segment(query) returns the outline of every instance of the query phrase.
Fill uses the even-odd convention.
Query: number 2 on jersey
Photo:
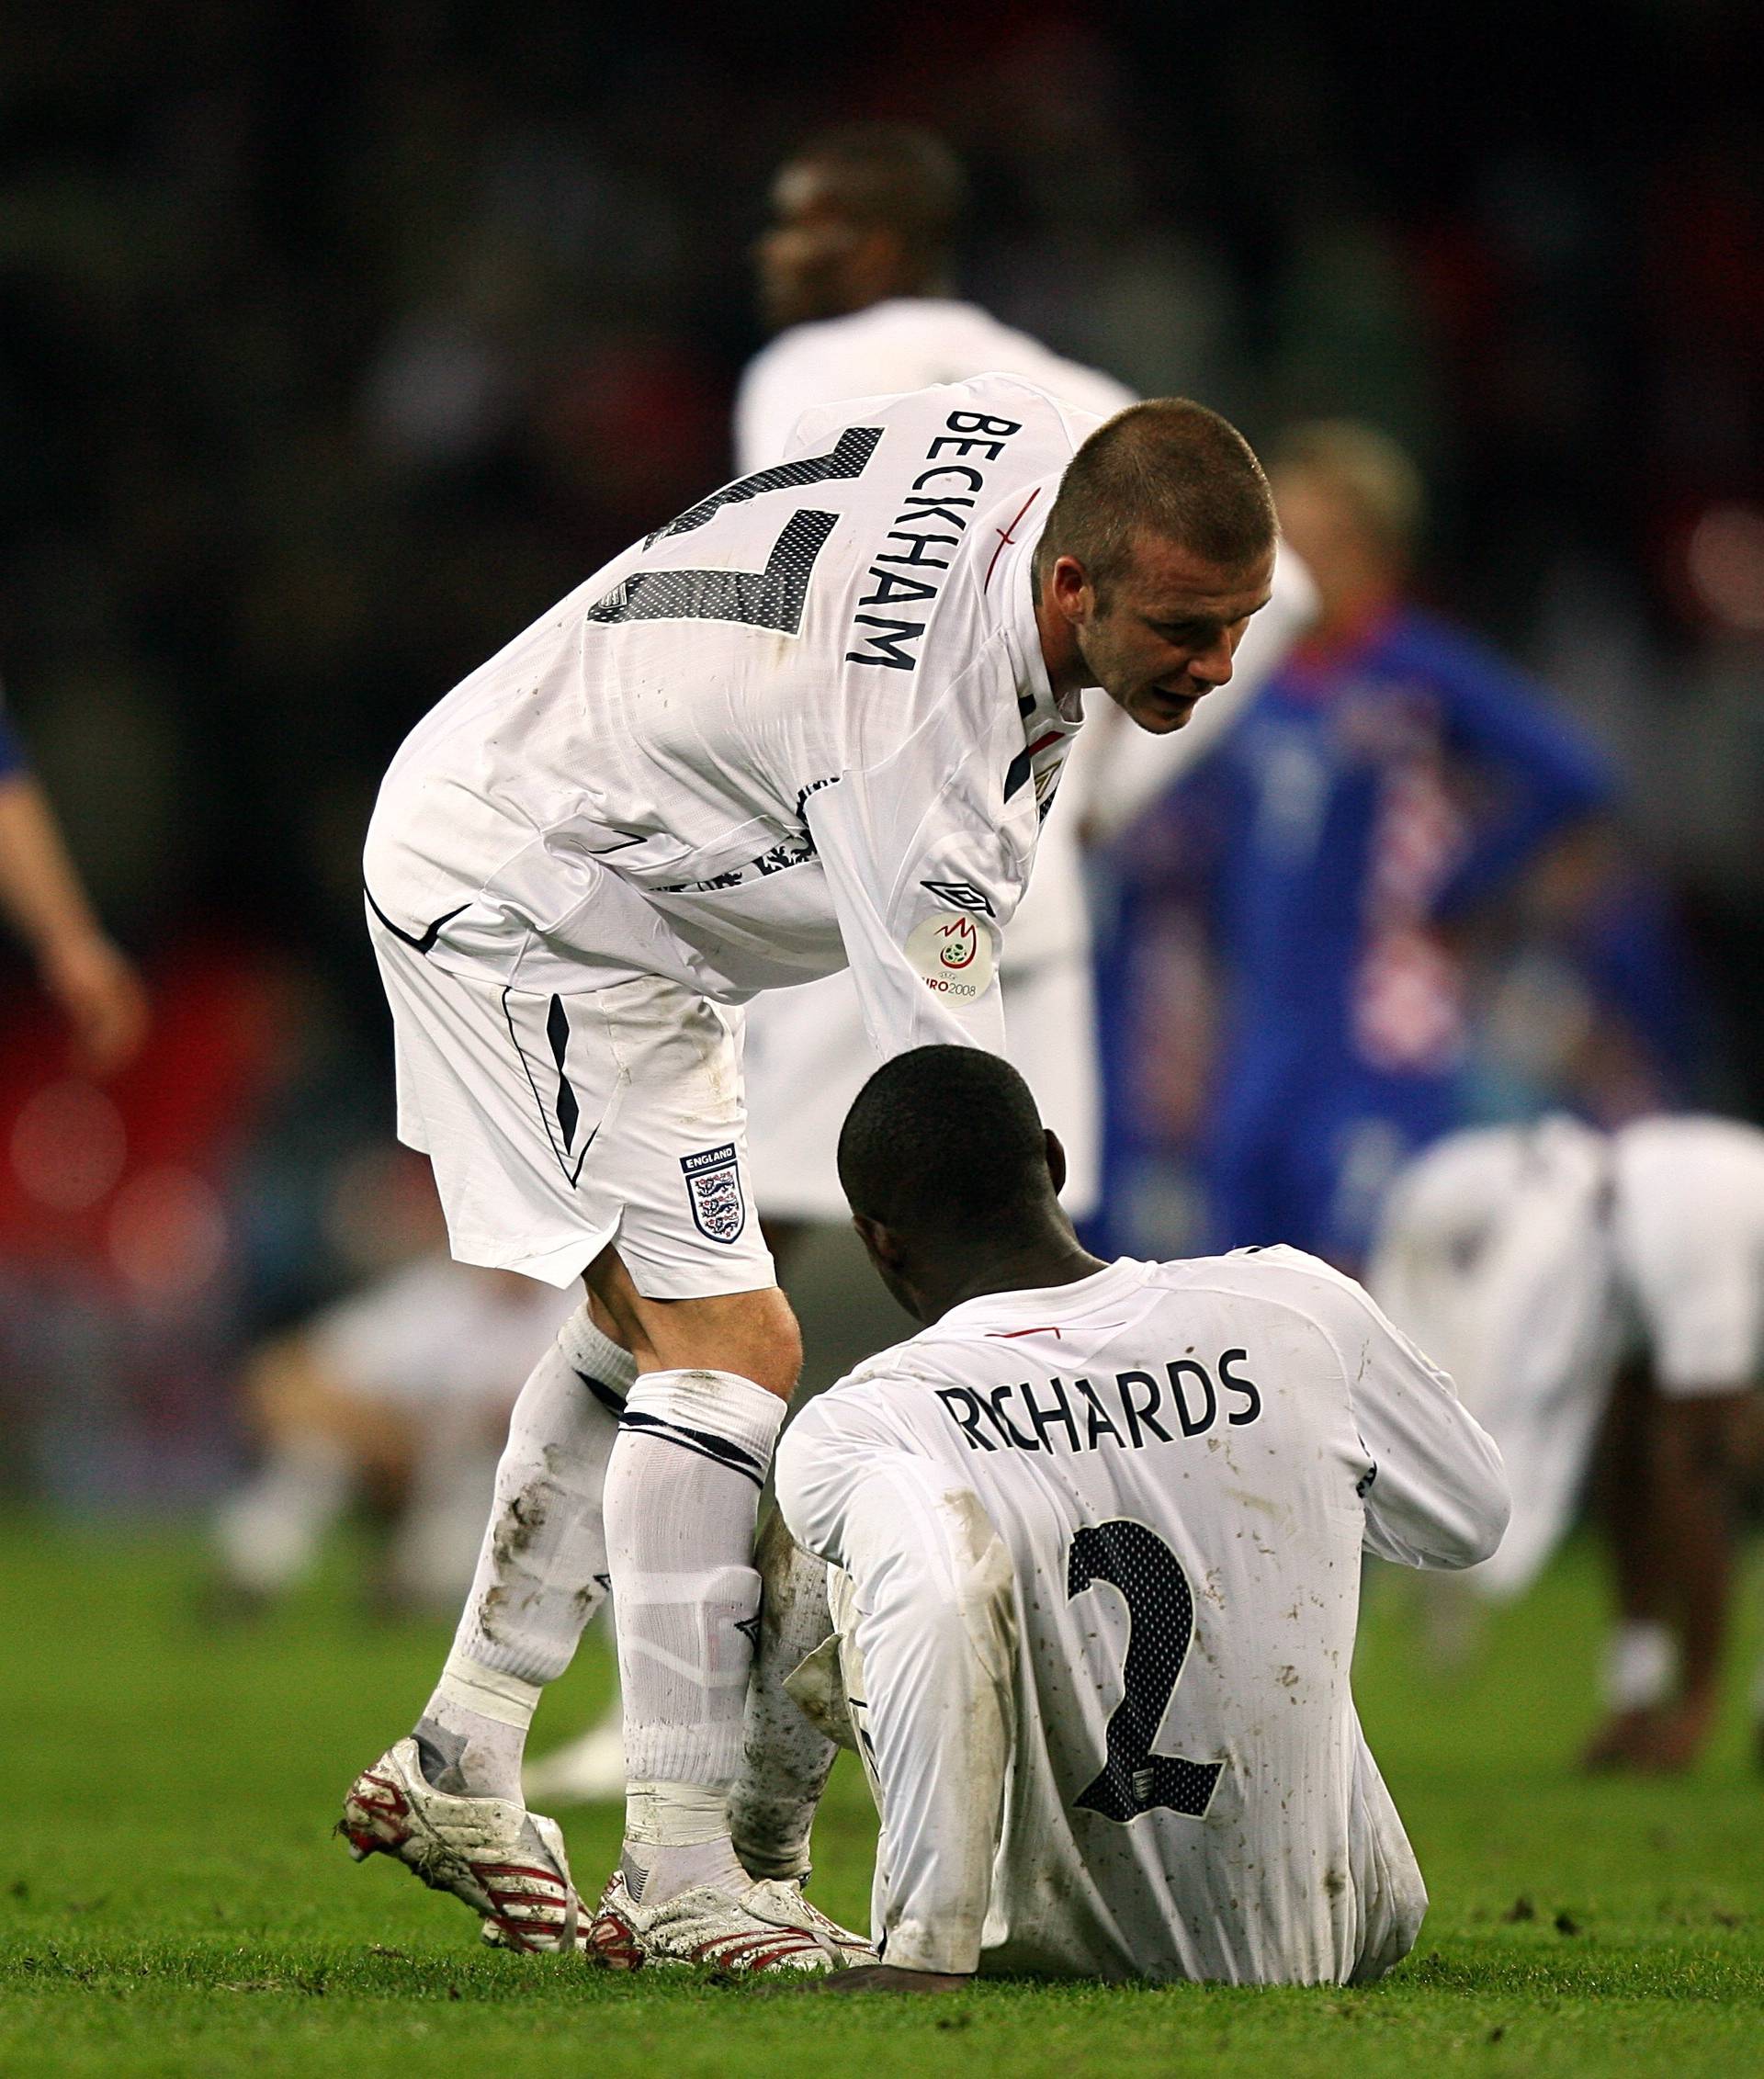
[[[648,620],[717,620],[765,628],[793,636],[799,632],[808,587],[817,559],[837,522],[836,514],[802,507],[791,515],[777,537],[763,571],[693,569],[636,571],[588,610],[587,620],[603,625]],[[646,537],[644,547],[698,529],[722,510],[771,492],[861,476],[881,438],[881,427],[847,428],[829,453],[767,468],[729,484]]]
[[[1117,1520],[1080,1529],[1069,1550],[1068,1598],[1076,1598],[1100,1581],[1113,1584],[1126,1600],[1130,1630],[1123,1673],[1125,1694],[1106,1727],[1106,1766],[1074,1801],[1076,1806],[1124,1824],[1152,1810],[1166,1809],[1194,1818],[1204,1815],[1224,1764],[1156,1755],[1151,1746],[1177,1683],[1193,1638],[1194,1615],[1192,1590],[1176,1555],[1150,1529],[1131,1520]]]

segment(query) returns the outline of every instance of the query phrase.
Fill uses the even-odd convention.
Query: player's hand
[[[44,951],[40,969],[44,984],[71,1023],[75,1062],[87,1073],[101,1078],[115,1074],[136,1057],[149,1026],[147,995],[137,970],[118,947],[100,934],[64,939]]]

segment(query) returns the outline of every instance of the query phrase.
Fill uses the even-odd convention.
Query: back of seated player
[[[1110,1979],[1340,1982],[1379,1976],[1412,1947],[1427,1901],[1420,1872],[1357,1722],[1350,1683],[1363,1551],[1417,1566],[1464,1567],[1495,1549],[1509,1507],[1498,1453],[1436,1372],[1347,1277],[1286,1248],[1177,1263],[1101,1262],[1081,1249],[1056,1198],[1063,1160],[1014,1069],[978,1051],[933,1046],[896,1057],[860,1093],[840,1140],[840,1172],[876,1269],[924,1329],[866,1364],[805,1411],[780,1447],[778,1500],[794,1538],[827,1561],[846,1707],[882,1813],[874,1915],[884,1963],[830,1980],[834,1989],[936,1989],[983,1972]]]

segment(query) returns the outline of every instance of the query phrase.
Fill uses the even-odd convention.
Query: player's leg
[[[796,1670],[834,1638],[825,1564],[796,1545],[775,1506],[763,1518],[754,1554],[762,1580],[761,1624],[745,1709],[742,1767],[728,1800],[731,1837],[742,1867],[753,1877],[801,1881],[808,1876],[811,1825],[838,1749],[834,1741],[809,1721],[785,1686]]]
[[[266,1347],[253,1359],[244,1379],[248,1407],[263,1446],[257,1473],[222,1505],[216,1518],[216,1540],[227,1590],[244,1602],[259,1604],[291,1588],[311,1568],[322,1541],[367,1475],[402,1478],[413,1449],[407,1425],[351,1393],[327,1372],[307,1337],[297,1332]]]
[[[1583,1751],[1582,1765],[1592,1771],[1647,1765],[1655,1716],[1676,1689],[1679,1650],[1664,1566],[1657,1543],[1660,1517],[1653,1491],[1657,1470],[1653,1432],[1656,1403],[1645,1364],[1633,1358],[1620,1366],[1614,1382],[1595,1477],[1594,1504],[1611,1554],[1619,1620],[1607,1649],[1603,1678],[1606,1715]]]
[[[567,1667],[583,1627],[605,1595],[607,1573],[601,1493],[617,1429],[616,1401],[636,1373],[631,1359],[596,1328],[584,1304],[535,1367],[515,1402],[474,1580],[447,1660],[413,1733],[356,1780],[345,1800],[343,1828],[357,1856],[386,1851],[470,1904],[506,1945],[528,1949],[586,1945],[590,1919],[571,1882],[560,1837],[550,1821],[528,1817],[520,1792],[520,1767],[527,1732],[544,1686]]]
[[[415,1732],[426,1772],[436,1787],[460,1794],[518,1800],[524,1744],[540,1689],[567,1668],[584,1627],[607,1594],[607,1572],[603,1518],[604,1486],[618,1428],[617,1408],[637,1376],[633,1358],[597,1327],[585,1302],[537,1364],[517,1398],[496,1475],[491,1516],[451,1655]]]
[[[752,1549],[758,1500],[800,1357],[794,1319],[776,1287],[690,1300],[645,1300],[621,1261],[603,1259],[593,1272],[597,1291],[634,1347],[640,1366],[607,1477],[605,1525],[617,1626],[628,1776],[624,1880],[637,1904],[651,1907],[698,1885],[739,1892],[747,1882],[729,1843],[726,1798],[741,1765],[742,1717],[761,1591]]]
[[[1013,969],[1007,961],[1001,977],[1007,1015],[1008,1056],[1030,1086],[1044,1122],[1057,1134],[1067,1157],[1067,1174],[1059,1197],[1069,1215],[1080,1226],[1096,1212],[1101,1195],[1102,1107],[1092,978],[1086,948],[1037,962],[1024,972]]]
[[[456,1256],[565,1283],[606,1251],[644,1187],[659,1203],[669,1180],[655,1175],[656,1139],[672,1130],[683,1145],[665,1154],[678,1223],[698,1226],[706,1254],[719,1259],[709,1280],[746,1289],[770,1282],[764,1250],[741,1243],[738,1144],[704,1147],[708,1129],[740,1129],[740,1080],[728,1023],[710,1005],[650,979],[571,996],[526,995],[437,970],[408,946],[375,932],[397,1034],[401,1137],[430,1154]],[[357,1854],[381,1848],[471,1904],[522,1947],[555,1946],[587,1934],[554,1827],[528,1817],[520,1801],[518,1765],[542,1685],[561,1670],[606,1587],[602,1497],[617,1432],[616,1409],[637,1369],[632,1357],[582,1310],[526,1384],[514,1412],[475,1583],[447,1666],[414,1734],[358,1778],[345,1803],[344,1828]]]
[[[978,1495],[954,1473],[901,1452],[846,1443],[813,1421],[787,1440],[777,1474],[780,1508],[797,1540],[820,1549],[841,1576],[836,1601],[848,1707],[883,1819],[876,1873],[876,1929],[887,1964],[831,1981],[847,1989],[928,1989],[925,1981],[964,1983],[977,1971],[1015,1729],[1015,1588],[1010,1556]]]
[[[1661,1574],[1661,1592],[1677,1649],[1679,1678],[1677,1695],[1652,1711],[1636,1750],[1625,1758],[1641,1767],[1669,1773],[1687,1768],[1697,1758],[1713,1727],[1732,1605],[1738,1425],[1745,1409],[1731,1393],[1684,1395],[1658,1395],[1653,1404],[1649,1543]]]
[[[752,1172],[767,1244],[784,1269],[817,1226],[845,1224],[850,1214],[837,1178],[834,1151],[844,1115],[873,1064],[850,974],[842,971],[808,984],[763,995],[744,1008],[742,1054]]]

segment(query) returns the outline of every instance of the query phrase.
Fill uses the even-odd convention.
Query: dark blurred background
[[[0,977],[0,1412],[13,1417],[13,1482],[99,1503],[206,1494],[235,1455],[225,1411],[242,1346],[433,1235],[424,1183],[391,1156],[389,1030],[361,924],[358,844],[377,779],[405,729],[450,685],[629,539],[729,474],[728,404],[760,338],[748,264],[772,169],[804,134],[859,116],[927,123],[969,161],[978,196],[963,288],[1007,319],[1147,391],[1197,395],[1264,442],[1292,419],[1348,413],[1385,428],[1421,463],[1432,494],[1422,593],[1529,664],[1603,740],[1631,785],[1626,842],[1647,875],[1651,968],[1609,989],[1508,946],[1490,978],[1480,1040],[1490,1113],[1566,1101],[1611,1116],[1663,1102],[1764,1113],[1764,135],[1755,10],[1739,0],[1626,0],[1600,8],[899,5],[648,17],[584,4],[175,0],[70,5],[14,13],[0,60],[0,651],[10,709],[108,922],[149,974],[157,1022],[148,1054],[110,1088],[68,1075],[59,1029],[20,960]],[[1156,1053],[1130,1036],[1114,1053],[1137,1165],[1112,1240],[1169,1245],[1193,1095],[1173,1002]],[[1627,1019],[1626,1084],[1538,1034]],[[1180,924],[1152,907],[1145,929],[1170,939],[1148,989],[1187,987]]]

